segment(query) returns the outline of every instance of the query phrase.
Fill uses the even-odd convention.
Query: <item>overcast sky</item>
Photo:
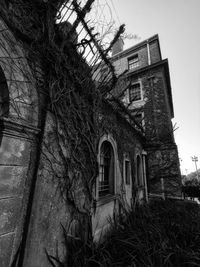
[[[200,66],[200,0],[111,0],[107,1],[112,9],[113,16],[117,23],[125,23],[127,33],[138,34],[141,38],[139,42],[155,34],[159,34],[161,50],[163,59],[168,58],[170,71],[173,98],[175,118],[173,119],[173,123],[177,123],[178,128],[175,132],[175,139],[178,146],[179,156],[181,159],[181,169],[183,174],[195,171],[195,166],[191,159],[191,156],[198,156],[199,160],[197,163],[198,168],[200,168]],[[133,40],[127,40],[125,43],[125,49],[135,44],[139,41]]]

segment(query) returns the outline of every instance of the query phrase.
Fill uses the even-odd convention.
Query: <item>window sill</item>
[[[135,67],[131,69],[128,68],[128,73],[131,73],[139,69],[140,67],[141,66],[136,66],[138,67]]]
[[[97,207],[100,206],[104,205],[116,199],[116,195],[109,194],[104,196],[99,197],[99,199],[97,201]]]

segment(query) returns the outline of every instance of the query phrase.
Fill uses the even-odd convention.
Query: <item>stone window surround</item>
[[[109,134],[104,134],[100,139],[98,149],[98,156],[97,161],[98,159],[98,164],[100,167],[100,150],[102,145],[104,141],[108,141],[111,145],[113,150],[114,158],[114,181],[113,190],[113,194],[107,194],[104,196],[99,197],[99,175],[97,178],[95,188],[95,196],[96,200],[102,202],[103,205],[104,199],[106,202],[115,198],[116,190],[116,182],[117,164],[117,146],[115,141],[111,135]]]

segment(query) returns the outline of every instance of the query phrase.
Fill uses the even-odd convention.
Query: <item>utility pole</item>
[[[190,158],[192,158],[192,161],[196,162],[195,163],[196,171],[197,175],[197,179],[199,182],[199,177],[198,173],[197,166],[198,157],[194,156]]]

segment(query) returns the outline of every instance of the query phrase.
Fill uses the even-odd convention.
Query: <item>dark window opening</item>
[[[143,122],[142,113],[138,113],[133,115],[136,122],[142,126],[142,120]]]
[[[137,185],[139,186],[143,185],[142,176],[142,168],[140,156],[138,154],[137,159]]]
[[[0,116],[3,117],[7,117],[9,113],[9,92],[5,76],[1,67],[0,68]]]
[[[108,194],[114,194],[114,156],[113,149],[111,145],[108,141],[104,141],[101,146],[100,153],[100,161],[99,180],[99,197],[104,196]]]
[[[125,161],[125,181],[127,185],[130,185],[130,173],[131,175],[130,168],[130,161],[126,160]]]

